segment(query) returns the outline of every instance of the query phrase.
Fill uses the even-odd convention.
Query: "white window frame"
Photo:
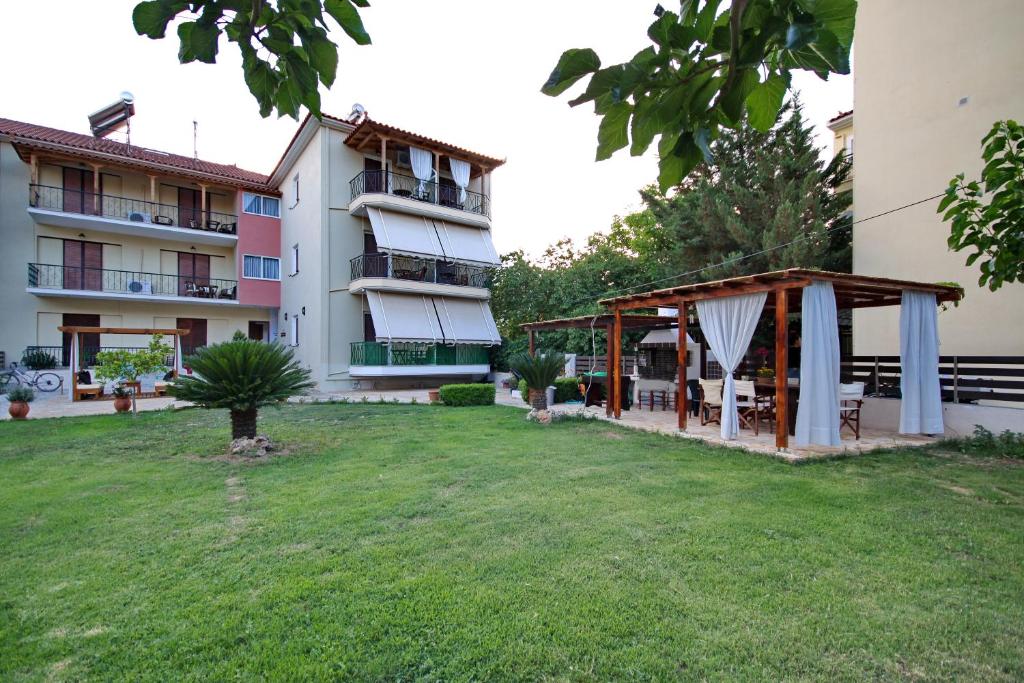
[[[244,213],[251,215],[256,215],[275,218],[280,218],[280,198],[251,192],[243,192],[242,209]],[[260,198],[260,211],[250,211],[246,209],[248,202],[245,200],[250,197],[256,197]],[[276,213],[267,213],[264,208],[264,199],[270,199],[276,201],[278,209]]]
[[[300,197],[299,188],[300,190],[300,178],[297,172],[293,177],[292,182],[294,198],[293,199],[293,205],[289,208],[294,208],[298,205]]]
[[[243,254],[242,277],[243,279],[280,282],[280,258],[254,254]],[[260,271],[261,275],[266,272],[264,262],[270,260],[277,261],[278,278],[258,277],[252,277],[245,275],[245,258],[255,258],[260,259]]]
[[[290,321],[291,324],[290,329],[290,345],[295,347],[299,346],[299,320],[297,314],[292,314]]]
[[[299,272],[299,244],[296,243],[292,246],[291,251],[291,271],[290,275],[293,276],[297,275]]]

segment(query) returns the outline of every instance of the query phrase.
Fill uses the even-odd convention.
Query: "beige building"
[[[841,113],[829,120],[828,125],[829,129],[833,131],[834,135],[833,156],[843,156],[852,164],[854,148],[853,110]],[[851,168],[846,181],[837,188],[840,193],[852,190],[854,173],[851,164]]]
[[[853,186],[855,221],[853,255],[854,273],[932,282],[953,281],[962,285],[967,295],[959,307],[939,313],[942,355],[1024,355],[1024,284],[1005,285],[995,294],[978,286],[978,268],[964,265],[968,252],[951,252],[946,242],[950,229],[936,212],[937,199],[881,217],[869,217],[943,193],[951,178],[961,171],[976,179],[982,167],[980,141],[996,120],[1021,117],[1024,112],[1024,47],[1019,32],[1024,23],[1024,3],[1017,0],[990,0],[984,3],[967,3],[956,0],[860,0],[857,17],[854,85],[857,138]],[[892,354],[899,352],[898,308],[856,310],[853,324],[855,353],[863,355]],[[852,113],[849,132],[852,141]]]

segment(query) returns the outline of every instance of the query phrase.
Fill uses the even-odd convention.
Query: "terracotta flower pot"
[[[531,388],[528,392],[529,403],[534,410],[547,410],[547,400],[545,391]]]
[[[440,402],[440,395],[439,390],[429,390],[428,395],[429,401],[432,403]]]
[[[116,412],[121,413],[128,412],[131,408],[131,397],[115,397],[113,402],[114,406]]]
[[[29,413],[30,407],[28,403],[23,401],[16,401],[10,403],[8,411],[12,419],[25,419]]]

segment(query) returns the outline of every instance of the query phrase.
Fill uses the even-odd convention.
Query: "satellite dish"
[[[348,121],[354,123],[363,119],[366,115],[366,110],[364,106],[358,103],[353,104],[351,112],[348,118]]]
[[[123,91],[120,95],[121,100],[126,104],[132,104],[134,101],[134,96],[131,92],[127,91]]]

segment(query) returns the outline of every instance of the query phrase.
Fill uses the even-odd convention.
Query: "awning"
[[[391,341],[444,342],[444,336],[432,298],[422,296],[393,294],[368,291],[367,298],[377,339]]]
[[[500,344],[501,338],[488,305],[485,301],[473,299],[459,299],[447,297],[434,297],[440,315],[446,338],[449,342],[489,344]]]
[[[640,342],[640,346],[647,345],[668,344],[677,345],[679,328],[655,330],[648,333]],[[691,345],[695,343],[693,339],[687,333],[687,344]]]
[[[501,340],[488,304],[482,300],[389,293],[367,291],[367,297],[376,337],[380,341],[428,342],[482,344],[499,344]]]
[[[385,252],[434,257],[446,260],[459,260],[496,265],[500,263],[500,259],[493,245],[489,230],[464,226],[440,220],[368,207],[367,212],[378,248]]]

